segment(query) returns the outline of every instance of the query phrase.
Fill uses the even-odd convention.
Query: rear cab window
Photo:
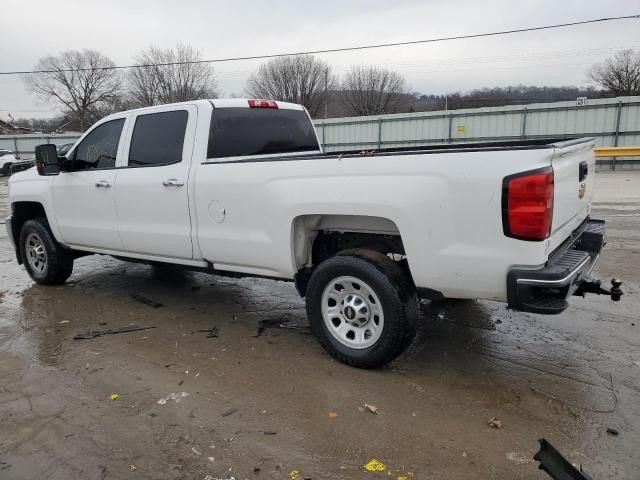
[[[288,154],[307,152],[316,152],[320,150],[314,127],[306,111],[283,108],[222,107],[224,108],[214,108],[212,114],[207,153],[207,159],[217,159],[231,157]]]

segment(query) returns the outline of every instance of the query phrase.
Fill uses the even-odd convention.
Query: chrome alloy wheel
[[[334,338],[347,347],[358,349],[363,349],[374,345],[381,336],[384,325],[384,315],[381,302],[375,292],[369,285],[355,277],[347,276],[341,276],[332,280],[324,289],[322,297],[322,317],[327,328]]]
[[[25,248],[26,258],[33,272],[42,275],[46,271],[47,265],[47,255],[41,238],[36,233],[30,233],[27,238],[25,244]]]

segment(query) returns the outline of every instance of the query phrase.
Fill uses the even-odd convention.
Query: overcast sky
[[[221,58],[414,40],[508,29],[640,13],[640,0],[392,0],[238,0],[234,1],[192,0],[173,1],[161,0],[75,0],[57,1],[31,0],[27,2],[14,2],[3,9],[0,48],[0,71],[31,69],[42,56],[67,50],[96,49],[118,64],[130,64],[136,53],[152,44],[161,47],[171,47],[180,42],[194,46],[206,58]],[[442,93],[505,85],[587,85],[586,68],[626,47],[640,49],[640,19],[481,39],[459,40],[440,43],[321,55],[339,75],[354,64],[375,64],[398,71],[406,78],[411,90],[426,93]],[[60,110],[55,104],[42,101],[26,91],[20,77],[0,76],[0,119],[6,119],[9,112],[16,118],[50,116]],[[217,64],[215,69],[222,95],[242,94],[247,76],[261,63],[257,60]]]

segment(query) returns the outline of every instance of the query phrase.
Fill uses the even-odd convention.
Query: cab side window
[[[188,116],[188,112],[184,110],[173,111],[139,115],[136,119],[129,152],[128,165],[132,167],[140,167],[178,163],[182,161],[183,148]]]
[[[73,170],[104,169],[115,168],[116,157],[121,134],[124,125],[125,119],[117,119],[105,123],[99,126],[87,135],[77,147],[73,156]]]

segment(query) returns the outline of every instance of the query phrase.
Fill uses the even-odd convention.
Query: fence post
[[[448,138],[447,142],[450,143],[452,142],[452,126],[453,114],[451,113],[449,113],[448,130]]]
[[[617,111],[615,129],[614,146],[617,147],[619,143],[620,124],[621,120],[622,106],[622,102],[620,99],[617,106]],[[616,171],[615,170],[616,166],[616,157],[612,157],[612,170]]]
[[[382,118],[379,118],[378,121],[378,131],[377,148],[380,149],[382,144]]]
[[[326,122],[323,122],[322,125],[322,149],[324,153],[326,142]]]
[[[521,136],[524,140],[526,137],[526,127],[527,113],[528,109],[525,107],[522,112],[522,121],[521,132]]]
[[[14,136],[13,140],[14,142],[14,149],[16,154],[19,154],[18,146],[17,137]]]

